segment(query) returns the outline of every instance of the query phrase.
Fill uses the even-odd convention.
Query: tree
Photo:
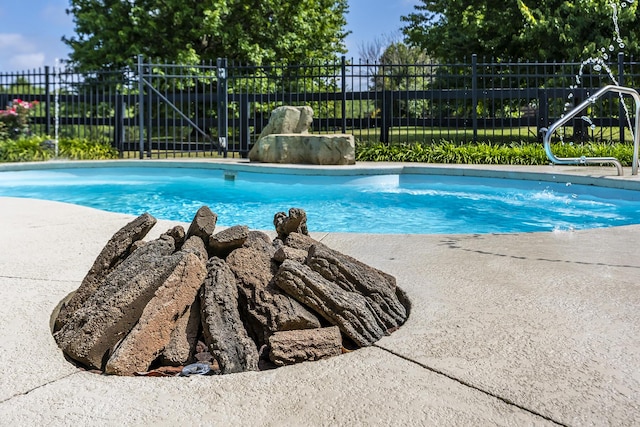
[[[70,7],[66,12],[74,17],[76,35],[62,40],[73,50],[68,61],[79,70],[117,69],[134,64],[136,55],[141,54],[151,60],[193,64],[222,57],[237,61],[257,64],[276,62],[285,63],[304,62],[310,59],[334,59],[337,54],[347,52],[344,45],[347,5],[348,0],[79,0],[70,0]]]
[[[621,48],[632,55],[640,52],[637,40],[624,40],[620,45],[613,20],[614,12],[621,28],[631,28],[637,11],[637,3],[632,0],[519,0],[515,1],[493,0],[421,0],[422,4],[415,6],[416,12],[400,18],[407,24],[402,30],[409,44],[421,47],[442,62],[453,62],[468,58],[473,54],[500,61],[515,60],[546,61],[580,61],[591,56],[604,54],[609,57]]]
[[[358,47],[358,51],[360,62],[371,63],[371,64],[380,62],[382,57],[389,46],[402,42],[402,34],[398,31],[390,34],[383,34],[373,39],[366,42],[361,42]]]
[[[369,88],[376,91],[418,91],[427,89],[431,81],[428,68],[434,64],[425,51],[419,48],[408,46],[393,35],[387,35],[376,39],[359,47],[360,59],[364,61],[368,68],[367,73],[370,77]],[[396,117],[423,117],[427,109],[427,101],[420,99],[403,100],[395,99],[393,103],[393,112]],[[382,109],[382,100],[378,100],[377,108]]]

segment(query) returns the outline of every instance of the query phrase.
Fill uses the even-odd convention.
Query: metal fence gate
[[[179,154],[217,154],[227,157],[228,151],[228,100],[226,60],[219,59],[216,65],[186,66],[182,65],[145,63],[142,56],[138,56],[137,70],[138,92],[138,115],[139,137],[138,146],[140,158],[158,156],[175,156]]]

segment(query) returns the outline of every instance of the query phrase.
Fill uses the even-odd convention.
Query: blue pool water
[[[309,176],[237,172],[234,179],[225,179],[225,171],[217,169],[132,167],[61,169],[32,171],[0,172],[0,196],[27,197],[67,202],[109,211],[138,215],[146,211],[158,218],[190,222],[199,207],[207,204],[218,216],[218,224],[225,226],[244,224],[253,229],[273,229],[272,219],[275,213],[297,207],[307,210],[309,231],[357,232],[362,233],[477,233],[567,230],[614,226],[640,223],[640,192],[546,182],[433,175],[325,176]]]

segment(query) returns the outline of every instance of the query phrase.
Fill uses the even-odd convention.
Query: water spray
[[[57,159],[59,155],[59,95],[59,83],[54,91],[54,135],[55,153],[55,157],[53,157]],[[55,67],[54,72],[59,78],[59,60],[57,57],[55,60]]]
[[[581,84],[581,80],[586,66],[590,66],[595,71],[600,73],[604,70],[610,79],[613,85],[619,86],[619,83],[611,69],[606,63],[609,58],[610,52],[615,52],[615,47],[612,42],[608,47],[601,47],[599,51],[600,56],[589,58],[583,61],[578,72],[575,77],[575,84],[568,87],[572,90],[577,88]],[[618,45],[619,49],[623,50],[626,46],[621,35],[618,18],[618,6],[616,2],[610,0],[609,5],[612,10],[611,16],[614,29],[613,39]],[[634,131],[628,107],[624,101],[624,97],[622,93],[618,93],[620,101],[625,113],[627,121],[627,125],[631,133],[632,140],[635,140]],[[620,8],[625,8],[634,2],[634,0],[621,0]],[[582,116],[581,119],[590,124],[590,129],[594,130],[595,126],[592,121],[586,116]],[[569,93],[568,98],[569,100],[574,97],[573,93]],[[562,142],[562,133],[559,134]]]

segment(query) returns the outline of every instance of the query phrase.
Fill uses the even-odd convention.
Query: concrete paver
[[[411,317],[402,329],[378,342],[379,346],[564,424],[573,425],[632,425],[640,422],[640,322],[637,311],[640,306],[640,260],[637,246],[640,226],[574,232],[460,236],[406,236],[402,239],[368,235],[365,246],[358,243],[360,236],[345,241],[345,236],[329,236],[322,241],[332,247],[348,249],[350,254],[394,275],[407,291],[413,304]]]

